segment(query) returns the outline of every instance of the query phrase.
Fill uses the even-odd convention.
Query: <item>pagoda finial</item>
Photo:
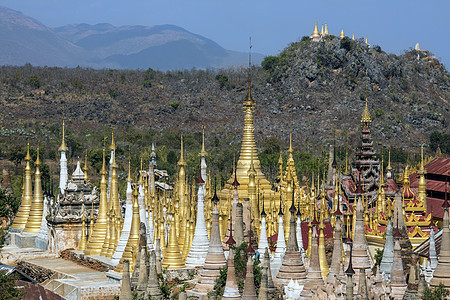
[[[63,116],[62,137],[62,141],[61,145],[58,150],[59,151],[68,151],[68,148],[65,141],[65,121]]]
[[[128,166],[128,174],[127,181],[130,182],[132,181],[131,174],[131,157],[129,157]]]
[[[39,155],[40,157],[39,153],[40,149],[39,151],[39,145],[37,148],[37,157],[35,163],[35,165],[39,166],[41,165],[41,161]]]
[[[206,126],[202,125],[202,146],[200,154],[200,156],[207,156],[207,153],[205,149],[205,127]]]
[[[352,35],[352,40],[355,40],[354,31]]]
[[[365,107],[362,115],[361,122],[362,123],[371,123],[371,117],[368,108],[368,103],[367,96],[366,94],[365,101]]]
[[[185,160],[184,159],[184,148],[183,139],[183,135],[181,135],[181,144],[180,148],[181,152],[180,153],[180,158],[177,164],[180,166],[185,166],[186,164]]]
[[[251,52],[252,46],[251,42],[251,38],[250,36],[249,54],[249,58],[248,75],[248,92],[246,100],[244,102],[244,106],[248,107],[252,107],[254,105],[254,101],[251,94]]]
[[[322,23],[320,35],[324,35],[324,26]]]
[[[329,35],[327,24],[326,22],[325,24],[325,28],[324,33],[325,35]]]
[[[320,37],[320,36],[317,25],[317,21],[316,20],[315,25],[312,36],[313,38],[317,38]]]
[[[389,147],[388,158],[388,165],[386,169],[388,171],[392,170],[391,163],[391,157],[390,159],[391,155],[391,150]]]
[[[343,39],[345,36],[343,29],[342,29],[340,34],[340,38]]]
[[[365,43],[368,44],[368,41],[367,36],[366,34]]]
[[[86,183],[88,180],[88,167],[87,160],[88,156],[87,154],[87,150],[86,148],[85,155],[85,160],[83,168],[84,175],[84,179]]]
[[[112,133],[111,146],[110,144],[109,149],[114,150],[116,150],[116,147],[114,137],[114,129],[112,129]]]
[[[103,159],[101,172],[102,174],[105,173],[106,175],[106,170],[105,155],[105,145],[106,137],[104,138],[103,153]]]
[[[292,140],[292,127],[290,128],[289,141],[289,147],[288,151],[289,153],[293,153]]]
[[[27,153],[25,159],[26,161],[30,161],[31,159],[30,153],[30,149],[29,142],[27,142]]]

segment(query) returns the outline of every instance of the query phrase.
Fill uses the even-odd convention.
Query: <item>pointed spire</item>
[[[116,147],[114,137],[114,129],[112,129],[111,146],[110,144],[109,149],[114,150],[116,150]]]
[[[282,195],[280,191],[280,198],[279,211],[278,215],[281,216],[283,216],[284,215],[282,211]]]
[[[322,35],[320,36],[324,35],[324,27],[322,23],[320,35]]]
[[[186,165],[186,161],[184,159],[184,148],[183,139],[183,135],[181,135],[181,139],[180,154],[180,158],[177,164],[180,166],[184,166]]]
[[[329,35],[328,26],[327,28],[327,23],[325,23],[325,28],[324,33],[325,35]]]
[[[368,44],[368,41],[367,36],[366,34],[365,43]]]
[[[62,152],[60,151],[68,151],[68,148],[65,141],[65,121],[63,117],[62,135],[62,141],[61,145],[58,150],[58,151]]]
[[[292,128],[290,129],[289,138],[289,147],[288,151],[291,155],[293,153],[292,140]]]
[[[316,20],[315,25],[312,36],[313,38],[317,38],[321,36],[320,35],[318,29],[317,22]]]
[[[205,127],[206,126],[202,125],[202,146],[200,154],[200,156],[207,156],[207,153],[205,149]]]
[[[87,154],[87,150],[86,148],[85,155],[85,160],[83,168],[84,175],[84,179],[86,183],[88,180],[88,167],[87,160],[88,156]]]
[[[251,108],[255,103],[252,97],[251,92],[251,51],[252,47],[251,42],[251,37],[250,39],[249,53],[249,57],[248,76],[248,92],[247,97],[243,104],[245,106]]]
[[[356,40],[355,39],[354,31],[352,35],[352,40]]]
[[[29,142],[27,142],[27,153],[24,159],[27,161],[30,161],[32,159],[30,153],[30,149]]]
[[[129,157],[128,166],[128,173],[127,182],[131,182],[132,181],[131,174],[131,157]]]
[[[365,107],[362,115],[361,122],[362,123],[371,123],[371,118],[370,113],[368,107],[368,102],[367,97],[366,95],[365,102]]]
[[[343,39],[345,36],[343,29],[342,28],[340,35],[340,39]]]

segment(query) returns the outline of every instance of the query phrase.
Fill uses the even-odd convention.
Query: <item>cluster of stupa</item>
[[[376,155],[370,133],[371,118],[366,101],[361,121],[361,144],[351,167],[345,161],[345,173],[338,169],[334,146],[330,152],[328,176],[313,175],[309,183],[306,178],[297,179],[291,133],[286,169],[280,153],[278,177],[273,185],[268,181],[261,170],[254,134],[254,111],[256,104],[252,97],[250,74],[248,93],[243,105],[245,110],[243,139],[239,158],[227,184],[218,192],[207,168],[204,131],[199,163],[200,171],[195,181],[187,180],[182,136],[177,177],[173,187],[165,182],[166,173],[156,169],[156,155],[153,149],[147,170],[142,164],[135,180],[128,165],[126,200],[119,199],[116,148],[113,133],[110,148],[111,153],[108,171],[104,148],[99,191],[91,187],[88,177],[87,158],[82,171],[79,161],[70,181],[68,176],[64,127],[61,147],[59,195],[44,202],[40,179],[38,150],[33,194],[29,151],[26,158],[22,203],[11,227],[11,243],[31,247],[27,242],[33,241],[36,248],[40,240],[47,239],[43,246],[55,252],[74,246],[85,255],[113,266],[108,276],[121,280],[121,299],[131,299],[133,290],[157,300],[162,297],[157,274],[164,269],[171,271],[197,269],[199,276],[186,296],[201,297],[211,295],[222,268],[227,268],[227,279],[223,299],[271,299],[281,292],[288,299],[352,299],[356,297],[375,299],[401,299],[405,294],[416,295],[429,283],[434,287],[441,282],[449,289],[450,240],[448,202],[444,202],[442,244],[439,258],[434,248],[434,228],[430,229],[431,215],[427,210],[425,173],[423,155],[418,171],[420,177],[417,195],[411,190],[407,166],[400,181],[395,180],[389,157],[386,175]],[[235,247],[248,242],[246,276],[243,290],[239,289],[234,267]],[[430,256],[421,266],[418,258],[412,248],[430,237]],[[262,264],[260,288],[257,295],[252,265],[259,260]],[[374,248],[384,248],[380,266],[375,265]],[[332,257],[327,256],[326,240],[332,240]]]
[[[314,41],[320,41],[324,38],[330,35],[329,34],[327,23],[323,24],[322,25],[320,33],[318,27],[316,20],[313,32],[311,36],[311,39]],[[340,40],[341,39],[345,38],[344,30],[342,29],[339,35]],[[352,40],[355,40],[355,36],[354,31],[352,35]],[[367,37],[366,35],[365,39],[365,43],[368,44]]]

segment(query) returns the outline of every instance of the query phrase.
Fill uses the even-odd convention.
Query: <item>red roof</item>
[[[450,158],[439,157],[424,166],[428,174],[429,173],[436,174],[440,175],[449,176],[448,172],[450,171]]]
[[[308,222],[302,222],[301,225],[302,234],[303,248],[306,249],[308,248],[309,235],[309,229]],[[325,239],[333,238],[333,229],[330,223],[331,222],[324,222],[325,227],[324,230]]]

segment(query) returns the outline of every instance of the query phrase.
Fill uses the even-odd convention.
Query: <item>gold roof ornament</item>
[[[356,40],[355,39],[354,31],[352,35],[352,40]]]
[[[62,141],[61,145],[58,150],[58,151],[62,152],[60,151],[68,151],[68,148],[65,141],[65,122],[63,118],[62,134]]]
[[[326,22],[325,25],[325,30],[324,31],[325,35],[329,35],[327,24]]]
[[[322,23],[320,35],[323,36],[324,34],[324,27]]]
[[[365,43],[368,44],[368,41],[367,36],[366,34]]]
[[[340,38],[343,39],[345,36],[343,29],[342,29],[340,34]]]
[[[317,25],[317,21],[316,20],[315,25],[312,36],[313,38],[317,37],[316,38],[320,37],[320,36]]]
[[[371,123],[371,118],[368,108],[368,102],[367,97],[366,95],[365,103],[365,107],[362,115],[361,122],[362,123]]]

